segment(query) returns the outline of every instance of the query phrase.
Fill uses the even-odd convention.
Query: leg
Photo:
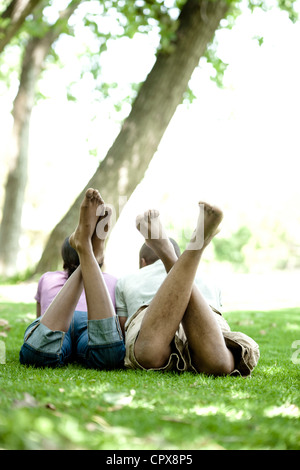
[[[60,331],[67,332],[69,328],[75,308],[79,300],[83,287],[81,271],[81,267],[79,266],[70,277],[54,299],[44,314],[41,318],[41,323],[53,331],[59,330]]]
[[[225,375],[231,373],[234,369],[234,358],[232,352],[227,348],[222,331],[217,321],[216,315],[211,309],[197,287],[193,286],[192,292],[188,306],[182,321],[182,324],[186,335],[193,364],[197,371],[215,375]]]
[[[137,360],[145,367],[162,367],[170,355],[170,344],[181,321],[186,330],[189,345],[194,363],[198,371],[216,374],[231,372],[233,368],[233,357],[226,347],[222,334],[211,310],[197,288],[193,285],[194,279],[203,251],[217,232],[217,228],[222,218],[222,212],[204,203],[204,214],[199,215],[203,217],[204,228],[198,223],[195,235],[197,242],[191,241],[188,247],[178,260],[170,243],[162,230],[157,211],[153,211],[147,214],[148,220],[143,216],[137,219],[138,226],[145,234],[145,225],[160,225],[160,229],[155,229],[156,233],[160,232],[160,238],[152,239],[146,239],[147,244],[160,256],[166,268],[168,275],[149,307],[143,321],[141,329],[137,339],[135,349]],[[219,354],[223,364],[219,364]],[[199,241],[202,237],[203,243],[199,243]]]
[[[94,191],[92,199],[87,199],[81,210],[80,222],[77,228],[70,238],[70,244],[79,254],[82,277],[86,296],[88,310],[87,315],[88,319],[87,326],[83,328],[78,315],[74,321],[76,344],[76,353],[78,358],[83,361],[86,366],[96,368],[109,368],[122,366],[125,350],[123,339],[116,314],[100,268],[98,263],[103,260],[104,244],[108,231],[111,212],[105,207],[98,191]],[[99,209],[105,215],[98,216]]]
[[[91,328],[85,327],[82,335],[78,338],[77,347],[80,339],[81,351],[89,350],[90,366],[96,365],[102,367],[120,365],[124,356],[124,346],[121,333],[118,329],[114,309],[98,264],[103,259],[104,239],[108,229],[106,214],[99,218],[98,209],[105,206],[98,192],[89,188],[81,205],[79,223],[77,228],[70,238],[70,243],[79,253],[81,264],[69,279],[49,307],[40,321],[31,325],[25,335],[25,341],[20,353],[20,362],[40,366],[47,365],[63,365],[73,349],[73,342],[69,333],[69,328],[72,318],[75,318],[74,311],[83,287],[85,287],[88,307],[88,319],[93,320]],[[97,224],[104,225],[104,230],[100,231],[101,239],[99,239],[95,230]],[[75,312],[86,314],[85,312]]]
[[[108,220],[111,215],[107,213],[99,217],[98,213],[100,208],[104,209],[103,201],[98,191],[93,190],[92,197],[86,197],[81,207],[80,221],[78,226],[74,233],[70,236],[70,244],[77,252],[79,256],[82,276],[86,297],[88,309],[88,320],[98,320],[115,316],[115,312],[100,268],[98,263],[103,260],[105,236],[108,230]],[[98,224],[105,225],[102,230],[97,230]],[[98,235],[102,235],[100,239]]]
[[[20,353],[20,361],[22,364],[33,365],[39,367],[49,366],[54,367],[65,364],[71,358],[72,352],[72,341],[68,330],[78,301],[83,287],[80,267],[78,267],[57,295],[44,314],[41,318],[37,318],[27,329],[25,333],[24,340]]]
[[[83,288],[82,269],[80,265],[66,283],[46,311],[41,320],[43,324],[53,331],[58,330],[67,332],[69,328],[75,308],[77,304]],[[103,256],[103,250],[104,240],[99,239],[95,233],[95,226],[98,220],[97,211],[98,206],[103,203],[98,192],[94,192],[91,188],[87,192],[80,209],[80,217],[79,224],[75,232],[70,237],[74,245],[75,234],[82,231],[86,224],[90,224],[90,227],[87,227],[87,231],[90,229],[94,235],[90,238],[91,246],[95,248],[97,259],[101,260]],[[99,270],[94,256],[92,256],[92,265],[97,274]],[[86,222],[85,219],[89,219],[91,213],[91,221]]]

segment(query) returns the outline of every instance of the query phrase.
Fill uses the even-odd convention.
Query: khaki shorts
[[[257,364],[259,357],[259,346],[252,338],[240,332],[232,332],[227,322],[224,318],[218,311],[211,307],[215,315],[224,337],[227,346],[233,354],[235,361],[235,370],[229,375],[249,376],[254,368]],[[180,324],[174,338],[171,346],[172,350],[168,362],[164,367],[150,370],[172,371],[171,370],[180,372],[189,371],[198,373],[192,363],[189,351],[187,339],[181,324]],[[135,357],[134,350],[135,342],[138,336],[142,322],[148,306],[143,306],[131,317],[125,329],[125,342],[126,348],[125,367],[133,369],[144,369],[138,362]]]

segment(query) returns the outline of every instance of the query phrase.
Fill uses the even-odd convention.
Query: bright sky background
[[[299,167],[300,147],[299,143],[300,75],[300,23],[293,25],[286,14],[277,10],[267,13],[257,10],[254,15],[247,11],[238,19],[233,30],[221,30],[217,34],[219,56],[229,65],[224,80],[225,89],[221,90],[209,79],[210,67],[204,61],[191,78],[191,86],[197,98],[193,104],[179,106],[144,179],[123,211],[109,241],[106,258],[108,270],[118,276],[138,266],[138,251],[143,240],[134,227],[135,216],[140,212],[152,207],[158,208],[166,224],[185,225],[197,220],[197,200],[205,200],[219,204],[225,211],[223,234],[228,235],[246,222],[277,219],[283,218],[290,233],[299,233],[299,206],[300,200]],[[88,105],[91,84],[84,82],[79,103],[68,103],[65,98],[65,84],[70,77],[76,77],[80,65],[74,61],[74,42],[67,38],[59,46],[66,62],[65,69],[58,71],[54,69],[45,76],[41,86],[52,99],[40,102],[33,112],[31,135],[30,176],[24,211],[23,224],[25,229],[44,230],[46,236],[68,209],[73,200],[98,167],[98,159],[88,154],[88,149],[97,147],[99,156],[104,157],[119,129],[119,124],[115,123],[108,104]],[[125,91],[128,83],[143,80],[152,67],[157,38],[154,34],[147,37],[138,35],[131,41],[127,39],[112,45],[103,57],[103,70],[108,80],[117,81]],[[11,121],[9,114],[12,94],[0,97],[0,124],[2,131],[1,162],[6,159]],[[21,240],[23,249],[19,261],[21,267],[28,261],[29,241],[25,234]],[[42,248],[38,241],[30,253],[35,261],[39,258]],[[259,46],[255,36],[264,36],[264,43]],[[97,118],[91,123],[90,119],[95,113]]]

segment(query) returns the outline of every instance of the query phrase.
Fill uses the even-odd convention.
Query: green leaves
[[[279,9],[287,12],[291,21],[294,23],[299,19],[299,15],[295,7],[297,0],[277,0],[277,5]],[[269,1],[263,0],[248,0],[248,5],[249,9],[253,12],[254,10],[258,8],[264,10],[262,11],[267,11],[277,6],[276,5],[276,4],[268,2]]]
[[[210,45],[205,53],[205,57],[208,63],[209,63],[213,66],[215,74],[210,77],[212,81],[214,81],[219,88],[223,88],[223,82],[224,74],[228,66],[223,60],[216,55],[216,49],[214,44]]]
[[[287,12],[291,21],[294,23],[299,20],[299,15],[294,6],[295,5],[297,0],[277,0],[278,2],[278,7],[282,10]]]
[[[245,226],[238,229],[231,237],[226,239],[217,237],[213,239],[213,243],[216,259],[219,261],[228,261],[234,265],[238,269],[244,268],[245,258],[243,251],[243,247],[247,244],[251,237],[251,231]]]

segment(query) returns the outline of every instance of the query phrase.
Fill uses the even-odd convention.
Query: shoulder
[[[102,273],[104,278],[106,279],[113,280],[117,280],[117,277],[109,273],[105,272]]]
[[[51,272],[47,272],[42,275],[39,281],[39,284],[46,282],[62,281],[66,281],[67,279],[67,273],[64,271],[49,271]]]
[[[155,280],[159,281],[166,276],[166,272],[162,262],[159,260],[152,264],[139,269],[120,278],[117,282],[117,287],[120,288],[131,286],[133,287],[141,285],[146,282],[148,282],[155,279]]]
[[[131,268],[127,273],[123,274],[119,277],[118,282],[121,281],[126,281],[128,279],[134,278],[140,274],[141,269],[137,268]]]
[[[112,285],[116,285],[116,284],[118,280],[116,276],[115,278],[115,276],[105,272],[103,273],[103,277],[106,283]]]
[[[121,289],[123,287],[127,285],[131,285],[133,282],[133,284],[136,282],[140,275],[140,270],[138,270],[138,271],[130,273],[126,275],[121,276],[118,280],[117,278],[117,288]]]
[[[63,278],[67,277],[67,272],[65,271],[48,271],[50,272],[46,272],[40,277],[43,278],[54,277]]]

